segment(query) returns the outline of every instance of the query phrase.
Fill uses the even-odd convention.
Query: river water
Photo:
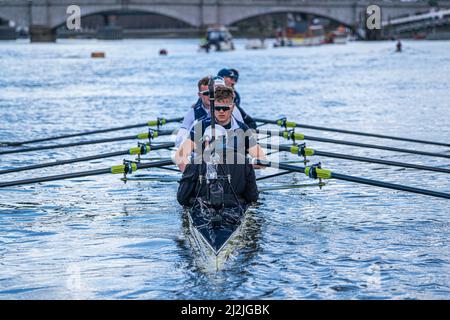
[[[122,182],[114,174],[0,189],[0,299],[208,299],[450,299],[450,201],[332,180],[321,190],[316,187],[271,191],[261,194],[259,205],[251,210],[241,245],[220,272],[212,272],[202,268],[189,242],[182,210],[176,202],[177,183],[163,180]],[[0,42],[0,141],[13,141],[144,122],[159,117],[181,117],[195,100],[197,80],[224,67],[238,68],[241,77],[237,87],[241,95],[243,108],[251,115],[273,119],[286,115],[291,120],[310,124],[446,142],[450,142],[450,42],[404,41],[402,53],[395,53],[395,42],[362,42],[307,48],[286,48],[246,51],[241,40],[233,53],[197,53],[197,40],[131,40],[112,42],[89,40],[67,40],[52,44],[32,44],[21,42]],[[446,192],[450,192],[450,180],[448,174],[315,157],[313,161],[332,171]],[[0,156],[0,169],[126,149],[135,145],[134,140],[106,144]],[[306,141],[308,146],[321,150],[450,168],[448,159],[420,156]],[[0,181],[5,181],[101,168],[121,163],[123,156],[0,176]],[[450,154],[449,148],[307,130],[300,130],[306,134]],[[260,182],[260,187],[312,182],[303,175],[294,174]],[[177,178],[176,172],[153,169],[148,172],[157,178]],[[95,136],[112,137],[143,132],[143,128]],[[106,59],[90,59],[91,51],[105,51]],[[168,56],[157,55],[160,48],[168,49]],[[152,157],[167,156],[167,152],[153,152]],[[73,142],[93,137],[66,139]],[[296,159],[285,154],[283,160]]]

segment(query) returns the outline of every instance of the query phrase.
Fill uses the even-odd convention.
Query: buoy
[[[92,52],[91,54],[91,58],[105,58],[105,54],[106,53],[102,52],[98,51],[100,52]]]
[[[161,49],[159,52],[160,55],[167,55],[168,53],[166,49]]]

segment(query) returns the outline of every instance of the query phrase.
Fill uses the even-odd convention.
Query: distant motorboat
[[[345,34],[343,35],[336,35],[333,39],[333,43],[336,44],[346,44],[348,39],[347,40],[347,35]]]
[[[327,43],[340,44],[346,44],[348,40],[349,34],[348,30],[343,26],[339,26],[338,28],[330,33],[327,38]]]
[[[321,45],[325,43],[325,33],[322,25],[313,25],[308,27],[307,31],[303,34],[298,34],[291,38],[291,46],[312,46]]]
[[[235,49],[233,41],[232,36],[228,30],[225,26],[215,26],[207,29],[206,38],[200,45],[200,49],[209,52],[212,48],[216,51],[230,51]]]
[[[296,23],[287,28],[286,29],[286,37],[278,37],[273,47],[282,47],[286,46],[290,47],[311,46],[321,45],[325,43],[325,34],[324,29],[322,25],[310,25],[305,22],[300,23],[296,22]]]

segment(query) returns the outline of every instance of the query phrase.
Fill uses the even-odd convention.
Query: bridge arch
[[[226,14],[223,17],[224,24],[231,25],[242,21],[260,16],[283,13],[300,13],[312,15],[332,20],[352,29],[354,28],[354,11],[346,8],[322,8],[320,7],[316,8],[295,6],[297,7],[278,7],[256,8],[252,10],[247,10],[239,12]]]
[[[141,14],[153,14],[173,19],[179,21],[188,25],[191,27],[197,27],[194,19],[183,16],[176,12],[172,12],[169,8],[156,8],[152,7],[148,8],[142,8],[142,6],[135,9],[130,7],[125,10],[121,7],[95,8],[85,7],[87,8],[81,8],[81,23],[83,26],[83,18],[96,15],[105,14],[113,14],[117,15],[124,14],[132,14],[136,13]],[[55,29],[65,24],[68,16],[65,11],[61,14],[56,15],[51,20],[50,28]]]
[[[15,18],[9,17],[0,12],[0,26],[2,22],[5,23],[5,22],[8,23],[12,21],[13,22],[16,24],[17,22],[13,19]]]

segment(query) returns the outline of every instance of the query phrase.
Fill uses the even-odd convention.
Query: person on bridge
[[[241,113],[245,124],[252,129],[256,129],[257,125],[253,118],[246,113],[241,107],[241,99],[239,93],[236,91],[235,86],[238,81],[239,77],[239,72],[235,69],[231,69],[223,68],[218,72],[218,76],[223,78],[226,86],[233,88],[235,95],[234,102],[237,108]]]
[[[187,113],[184,118],[175,140],[175,146],[179,147],[184,140],[189,136],[189,133],[194,124],[199,121],[210,118],[210,103],[208,87],[211,77],[207,76],[199,80],[197,85],[198,87],[198,100],[191,108]],[[250,119],[254,122],[252,118],[248,116],[242,108],[234,108],[232,114],[234,119],[240,122],[245,123],[245,118]],[[226,85],[223,79],[217,76],[214,80],[216,85]]]

